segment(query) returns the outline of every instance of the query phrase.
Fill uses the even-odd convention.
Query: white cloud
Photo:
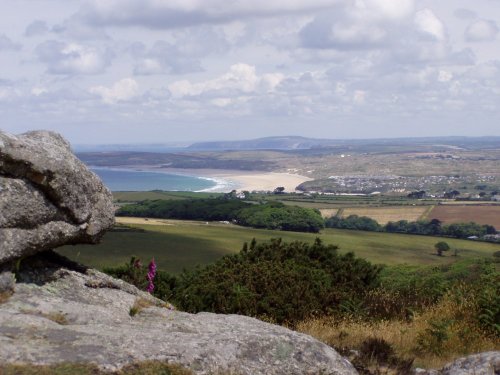
[[[0,51],[3,50],[17,50],[21,49],[21,45],[18,43],[13,42],[11,39],[4,34],[0,34]]]
[[[354,103],[360,105],[365,103],[367,92],[363,90],[357,90],[354,92],[353,99]]]
[[[434,38],[438,41],[441,41],[445,39],[446,35],[444,26],[440,19],[436,16],[432,10],[427,8],[417,12],[414,21],[416,26],[418,30],[425,34]]]
[[[80,74],[95,74],[102,73],[110,63],[112,54],[109,50],[96,48],[75,43],[67,43],[55,41],[48,41],[39,45],[36,50],[39,60],[47,65],[48,73],[55,74],[73,75]]]
[[[454,11],[454,14],[457,18],[466,20],[469,19],[473,19],[477,17],[477,13],[469,9],[463,8],[459,8]]]
[[[392,0],[358,0],[353,3],[355,11],[365,18],[380,18],[386,20],[398,20],[406,18],[414,12],[414,0],[400,0],[396,1]]]
[[[214,79],[196,83],[192,83],[188,80],[176,81],[168,86],[169,90],[175,98],[200,96],[200,95],[209,94],[219,97],[219,96],[226,97],[228,92],[235,92],[245,94],[249,94],[257,92],[266,92],[273,91],[285,77],[279,73],[265,74],[258,77],[255,67],[244,63],[240,63],[231,66],[228,72]]]
[[[35,20],[28,25],[25,30],[24,35],[28,37],[36,36],[40,36],[46,34],[49,30],[49,29],[46,22],[39,20]]]
[[[187,30],[170,32],[172,41],[158,40],[148,50],[147,46],[141,43],[135,43],[131,46],[130,50],[133,56],[136,60],[134,68],[134,74],[139,75],[166,74],[184,74],[203,71],[201,60],[203,58],[212,55],[222,56],[230,47],[222,30],[216,30],[211,26],[202,26],[192,30]]]
[[[490,41],[495,39],[499,31],[498,27],[494,21],[490,20],[485,20],[481,19],[473,22],[469,25],[465,31],[465,39],[470,42],[483,41]]]
[[[440,70],[438,74],[438,81],[441,82],[448,82],[453,78],[453,74],[451,72],[443,70]]]
[[[31,89],[31,94],[35,96],[39,96],[48,93],[48,90],[46,88],[38,86],[36,86]]]
[[[88,23],[105,26],[125,26],[132,25],[155,29],[166,29],[212,23],[226,23],[238,19],[257,17],[265,17],[280,16],[291,13],[311,11],[330,7],[347,0],[311,0],[307,1],[299,0],[254,0],[250,1],[244,0],[171,0],[167,1],[161,0],[90,0],[77,16]]]
[[[111,87],[101,86],[97,86],[89,88],[89,92],[93,94],[100,95],[104,103],[110,104],[114,104],[120,101],[126,101],[131,99],[138,95],[138,83],[134,79],[130,78],[126,78],[114,83]]]
[[[387,43],[393,37],[394,31],[405,20],[414,13],[414,0],[389,1],[385,0],[359,0],[352,2],[347,2],[342,6],[330,12],[324,12],[303,28],[300,33],[302,45],[308,48],[329,48],[350,50],[355,49],[361,49],[378,48]]]

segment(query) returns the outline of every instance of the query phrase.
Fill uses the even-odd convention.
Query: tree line
[[[337,217],[332,217],[326,220],[324,225],[328,228],[333,228],[382,232],[440,236],[458,238],[464,239],[472,236],[479,237],[496,233],[496,229],[490,225],[483,225],[472,222],[466,223],[457,223],[445,225],[438,219],[415,221],[414,222],[403,220],[392,222],[382,225],[373,219],[367,217],[355,215],[351,215],[345,218]]]
[[[197,199],[175,200],[147,200],[135,204],[122,206],[116,213],[117,216],[129,216],[187,220],[220,221],[230,221],[243,226],[258,228],[310,232],[316,233],[324,227],[324,222],[319,211],[295,206],[287,206],[280,202],[270,202],[262,204],[254,204],[235,199],[222,199]]]
[[[373,219],[368,217],[353,215],[344,218],[336,216],[324,220],[318,210],[287,205],[274,201],[263,203],[251,203],[224,196],[220,198],[173,200],[147,200],[133,204],[123,206],[116,212],[116,216],[126,216],[189,220],[218,221],[228,221],[239,225],[257,228],[318,233],[323,227],[343,229],[438,236],[457,238],[481,237],[496,233],[496,229],[490,225],[483,225],[472,222],[466,223],[456,223],[444,225],[439,219],[414,221],[400,220],[381,225]]]

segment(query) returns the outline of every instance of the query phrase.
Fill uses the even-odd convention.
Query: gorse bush
[[[480,283],[481,287],[477,289],[476,294],[478,311],[477,318],[482,328],[500,338],[500,274],[497,272],[491,272],[481,277]]]
[[[461,260],[454,263],[436,266],[424,266],[396,265],[388,267],[384,267],[380,274],[380,287],[370,292],[365,295],[365,302],[369,309],[371,316],[386,318],[406,318],[415,311],[420,311],[438,302],[451,290],[455,289],[459,285],[464,284],[477,289],[478,293],[483,290],[489,296],[498,290],[498,273],[492,261],[473,260]],[[494,285],[493,280],[497,280],[496,288]],[[485,280],[490,280],[487,284]]]
[[[377,285],[380,268],[362,259],[357,258],[351,253],[341,255],[337,253],[337,246],[325,245],[318,239],[312,245],[302,242],[286,243],[277,238],[268,242],[256,244],[254,240],[249,247],[245,246],[239,254],[226,256],[214,264],[181,274],[175,293],[175,302],[180,308],[190,312],[209,311],[224,313],[234,313],[267,318],[279,323],[286,322],[292,323],[314,314],[324,314],[339,309],[343,301],[362,296],[366,290]]]
[[[355,256],[351,253],[338,254],[336,246],[323,244],[318,238],[313,244],[298,242],[286,243],[277,238],[268,242],[245,244],[239,254],[225,256],[213,264],[190,271],[185,271],[176,278],[160,271],[156,274],[154,295],[161,298],[166,298],[182,310],[190,312],[210,311],[220,313],[233,313],[254,316],[280,323],[287,322],[292,324],[309,316],[340,311],[352,300],[360,300],[366,292],[376,286],[381,268]],[[138,259],[132,259],[128,265],[104,270],[112,275],[133,283],[143,289],[147,287],[146,270],[144,266],[137,267]]]

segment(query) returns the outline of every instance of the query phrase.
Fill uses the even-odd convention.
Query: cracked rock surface
[[[56,133],[45,131],[36,131],[14,136],[0,131],[0,264],[9,261],[66,244],[87,243],[95,243],[114,222],[114,213],[111,194],[96,175],[87,168],[72,152],[69,143]]]
[[[307,374],[342,375],[358,374],[351,364],[330,347],[309,336],[244,316],[207,313],[191,314],[172,310],[170,306],[120,280],[114,279],[95,270],[75,267],[70,264],[60,264],[62,257],[52,253],[42,253],[23,261],[13,295],[0,306],[0,363],[53,364],[63,362],[82,362],[93,363],[106,370],[116,370],[127,364],[147,360],[165,361],[180,364],[199,374],[208,374],[219,371],[245,375],[303,375]],[[129,310],[138,300],[142,300],[140,308],[132,317]]]
[[[489,352],[486,352],[470,355],[456,360],[446,365],[440,370],[432,370],[416,369],[413,375],[496,375],[500,374],[500,351],[493,351]]]

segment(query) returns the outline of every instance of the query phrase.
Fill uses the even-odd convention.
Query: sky
[[[167,143],[215,140],[243,139],[280,135],[299,135],[317,138],[370,138],[461,135],[470,136],[500,135],[500,0],[133,0],[0,0],[0,129],[15,134],[36,129],[55,130],[77,144],[134,143]]]

